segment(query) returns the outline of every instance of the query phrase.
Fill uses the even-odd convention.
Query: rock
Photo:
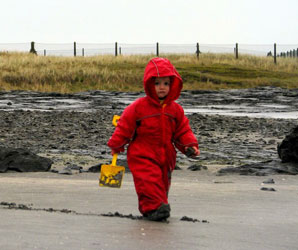
[[[80,168],[79,173],[86,173],[90,171],[82,169],[81,169]]]
[[[89,167],[88,172],[96,173],[101,171],[101,165],[103,164],[99,164]]]
[[[217,175],[236,174],[244,175],[257,176],[263,176],[275,174],[284,174],[297,175],[298,173],[298,164],[294,163],[283,163],[277,160],[270,160],[266,161],[257,163],[247,164],[237,167],[232,167],[220,169],[217,173]]]
[[[275,144],[276,142],[276,140],[272,139],[268,141],[268,144]]]
[[[181,167],[180,167],[177,165],[176,164],[174,170],[182,170]]]
[[[289,135],[288,134],[278,147],[278,154],[282,162],[294,162],[298,163],[298,126],[296,126]]]
[[[79,166],[75,164],[73,165],[71,165],[66,168],[68,168],[72,170],[80,170],[84,167]]]
[[[25,149],[20,148],[14,149],[16,148],[12,148],[0,147],[0,172],[5,172],[8,170],[13,170],[21,172],[30,172],[49,171],[53,163],[50,159],[43,157],[37,155]]]
[[[59,171],[58,174],[71,175],[73,174],[71,169],[67,167],[65,168],[64,169]]]
[[[193,171],[198,171],[203,170],[201,169],[207,170],[207,167],[199,164],[196,164],[192,165],[186,169]]]
[[[264,184],[274,184],[274,182],[275,184],[274,179],[270,178],[271,179],[268,179],[262,182]]]

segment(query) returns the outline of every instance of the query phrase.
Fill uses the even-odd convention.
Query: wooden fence
[[[275,64],[277,63],[277,57],[285,57],[298,58],[298,48],[296,49],[285,52],[281,52],[281,53],[277,55],[277,47],[276,43],[274,43],[273,48],[273,54],[270,50],[267,54],[267,56],[272,56]],[[122,49],[120,45],[119,47],[117,42],[115,42],[114,49],[114,55],[116,56],[121,55]],[[196,45],[194,45],[194,50],[197,57],[199,59],[201,53],[199,43],[196,43]],[[234,49],[234,54],[236,59],[240,58],[239,57],[239,48],[238,43],[236,43]],[[30,53],[38,54],[35,48],[35,42],[31,42],[31,46]],[[75,41],[73,44],[73,56],[77,57],[77,44]],[[155,53],[157,57],[160,55],[160,47],[158,41],[156,44],[156,51]],[[85,50],[83,47],[81,55],[85,57]],[[48,51],[44,50],[43,52],[44,56],[46,56]]]
[[[279,56],[282,57],[286,58],[287,57],[294,58],[298,58],[298,48],[295,50],[296,49],[284,52],[281,52]]]

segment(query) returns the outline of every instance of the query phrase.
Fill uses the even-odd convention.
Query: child
[[[155,58],[150,60],[145,69],[144,78],[144,87],[146,96],[138,99],[127,107],[123,112],[115,130],[112,136],[108,142],[108,146],[112,149],[112,154],[124,151],[124,145],[129,143],[127,151],[127,162],[132,173],[139,202],[139,210],[148,220],[161,221],[167,219],[170,215],[170,207],[168,203],[168,194],[170,186],[171,175],[176,163],[176,151],[174,146],[185,154],[188,148],[192,148],[192,157],[199,155],[198,143],[189,125],[189,121],[184,114],[183,108],[178,104],[174,102],[179,96],[182,88],[182,80],[179,74],[169,60],[162,58]]]

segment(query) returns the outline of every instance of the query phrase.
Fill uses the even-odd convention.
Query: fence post
[[[156,46],[156,56],[159,57],[159,43],[157,41]]]
[[[44,56],[46,56],[46,50],[44,48]]]
[[[274,63],[276,64],[277,63],[276,58],[276,54],[277,56],[276,51],[276,43],[274,43]]]
[[[118,47],[117,49],[118,45],[116,41],[115,43],[115,56],[119,55],[118,54]]]
[[[197,59],[199,59],[200,50],[199,49],[199,43],[196,44],[196,49]]]
[[[74,42],[74,57],[76,57],[76,42]]]
[[[30,53],[37,54],[37,51],[35,49],[35,42],[31,42],[31,44]]]
[[[84,58],[84,48],[82,48],[82,55]]]
[[[119,48],[119,55],[123,54],[121,52],[121,45]]]
[[[235,53],[236,57],[237,60],[238,58],[238,43],[236,43]]]

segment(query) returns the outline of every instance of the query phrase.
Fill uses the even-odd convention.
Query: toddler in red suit
[[[179,74],[169,60],[164,58],[154,58],[146,65],[144,76],[144,87],[146,96],[138,99],[128,106],[123,112],[115,130],[112,136],[108,142],[108,146],[112,149],[112,154],[124,151],[124,145],[129,144],[127,151],[127,159],[128,165],[132,173],[139,202],[139,210],[148,220],[161,221],[167,219],[170,215],[170,207],[168,203],[168,195],[171,179],[171,174],[175,167],[176,161],[176,148],[185,154],[188,148],[192,148],[192,157],[199,155],[198,142],[191,129],[187,118],[182,107],[174,101],[179,97],[182,87],[182,80]]]

